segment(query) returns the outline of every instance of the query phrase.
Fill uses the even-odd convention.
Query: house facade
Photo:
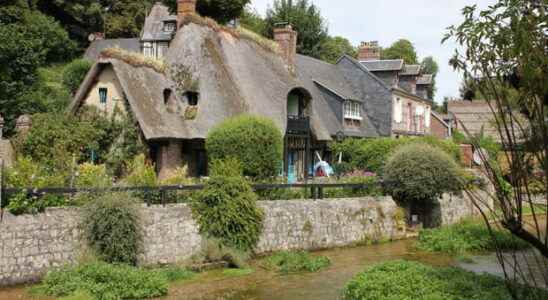
[[[179,0],[177,15],[172,15],[163,4],[155,4],[145,22],[144,30],[138,39],[94,40],[84,55],[95,62],[78,91],[71,105],[71,112],[77,114],[84,105],[96,106],[107,115],[120,110],[134,115],[143,138],[150,150],[150,158],[155,162],[161,177],[166,177],[176,168],[186,163],[192,176],[207,175],[207,154],[204,147],[209,130],[228,118],[245,113],[263,116],[273,120],[285,136],[284,159],[284,173],[303,180],[311,175],[313,166],[319,157],[329,159],[328,143],[339,138],[368,138],[430,134],[432,102],[422,96],[420,67],[400,65],[388,68],[374,68],[373,59],[365,60],[344,56],[334,65],[296,53],[297,33],[289,26],[274,30],[274,41],[266,40],[242,28],[224,28],[195,14],[195,0]],[[360,53],[374,50],[371,44],[363,44]]]

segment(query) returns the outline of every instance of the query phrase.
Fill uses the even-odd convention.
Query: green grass
[[[472,299],[483,300],[499,300],[512,299],[503,279],[487,274],[480,275],[454,267],[444,268],[436,268],[409,261],[392,261],[375,266],[355,276],[346,286],[343,291],[343,299],[348,300],[426,300],[468,300]],[[548,299],[548,292],[543,290],[527,289],[516,286],[519,298],[524,300],[543,299]]]
[[[282,251],[284,252],[279,252],[265,259],[262,266],[269,270],[274,270],[285,274],[289,273],[308,272],[316,272],[331,265],[328,257],[322,256],[313,256],[306,252],[302,251]]]
[[[195,274],[185,269],[172,266],[150,270],[123,265],[113,265],[101,262],[94,262],[74,267],[66,267],[59,270],[48,273],[41,285],[33,289],[33,294],[41,294],[49,296],[62,297],[67,300],[94,299],[100,300],[121,299],[145,299],[164,296],[168,294],[168,282],[189,279]]]
[[[497,246],[503,250],[518,250],[528,248],[528,244],[521,240],[513,236],[509,232],[500,230],[494,229],[494,236],[491,236],[486,225],[476,221],[470,220],[466,220],[456,224],[434,229],[422,230],[419,234],[417,245],[418,249],[431,252],[442,252],[454,255],[464,255],[468,253],[496,251]]]

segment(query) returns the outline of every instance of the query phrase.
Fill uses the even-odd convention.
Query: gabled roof
[[[370,71],[372,72],[383,71],[399,71],[403,69],[404,63],[403,59],[398,59],[394,60],[384,60],[364,61],[360,61],[360,63]]]
[[[404,65],[403,69],[400,73],[400,75],[405,76],[416,76],[420,74],[421,69],[421,65]]]
[[[417,81],[417,85],[428,85],[432,84],[433,79],[433,75],[431,74],[422,74]]]
[[[85,58],[94,61],[98,60],[101,52],[106,49],[111,48],[118,48],[133,52],[140,52],[140,42],[138,38],[130,38],[128,39],[111,39],[97,40],[93,41],[87,49],[84,55]]]
[[[347,136],[366,137],[378,137],[379,135],[372,122],[365,113],[362,115],[363,119],[360,127],[350,130],[347,129],[331,109],[327,101],[322,94],[322,89],[331,93],[340,98],[341,101],[348,100],[362,100],[352,88],[337,65],[330,64],[317,59],[301,55],[297,55],[296,62],[296,69],[299,81],[303,83],[303,87],[307,89],[312,94],[313,100],[313,107],[316,117],[312,122],[321,122],[325,127],[331,136],[337,135],[337,133],[342,132]]]
[[[141,39],[143,41],[169,41],[173,38],[173,34],[168,32],[164,31],[164,21],[177,21],[176,16],[170,15],[169,8],[161,3],[157,1],[152,8],[148,16],[146,17],[144,26],[142,30]]]

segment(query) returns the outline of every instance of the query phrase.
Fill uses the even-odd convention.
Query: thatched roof
[[[206,138],[209,130],[229,117],[244,113],[259,115],[270,118],[277,124],[281,131],[285,133],[287,122],[287,96],[294,88],[302,88],[305,84],[287,69],[281,56],[252,40],[241,38],[231,32],[207,26],[190,23],[180,29],[171,44],[165,59],[167,64],[173,70],[181,65],[191,73],[193,80],[197,83],[200,96],[196,118],[188,121],[179,112],[169,112],[164,103],[164,89],[171,89],[178,99],[183,111],[187,105],[176,90],[176,85],[169,72],[161,73],[147,66],[133,66],[130,62],[114,58],[103,59],[95,64],[77,93],[71,108],[75,111],[86,96],[97,75],[107,65],[112,65],[126,96],[146,139],[197,139]],[[328,116],[323,115],[324,111],[317,111],[318,105],[314,104],[312,111],[312,131],[318,140],[331,140],[330,132],[321,121]],[[312,99],[313,103],[322,98]]]
[[[124,49],[125,50],[135,52],[140,52],[140,42],[138,38],[129,38],[125,39],[102,39],[93,41],[87,49],[83,57],[92,61],[97,61],[102,53],[105,49],[114,48]]]

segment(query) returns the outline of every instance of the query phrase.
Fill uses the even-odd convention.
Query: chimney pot
[[[293,29],[291,25],[287,25],[284,27],[274,29],[274,40],[278,43],[282,56],[286,63],[290,67],[294,67],[297,51],[297,39],[298,33]]]
[[[177,0],[177,15],[178,29],[181,26],[184,16],[190,14],[195,14],[196,12],[196,6],[197,0]]]
[[[367,61],[380,60],[381,56],[381,49],[380,49],[378,41],[373,41],[369,42],[362,42],[360,46],[359,51],[358,57],[359,61]]]

